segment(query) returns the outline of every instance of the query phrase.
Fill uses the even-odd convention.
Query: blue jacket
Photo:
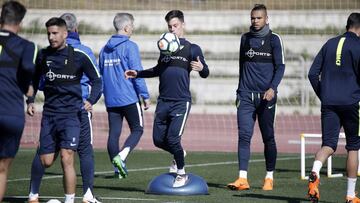
[[[90,48],[82,44],[79,37],[78,33],[74,32],[69,32],[68,35],[67,40],[67,44],[71,45],[71,46],[84,52],[91,60],[96,68],[98,69],[97,61],[95,56]],[[85,101],[89,96],[89,95],[91,84],[89,79],[84,73],[82,79],[81,77],[82,96]]]
[[[35,70],[35,58],[37,53],[35,44],[22,38],[11,32],[4,30],[0,30],[0,47],[1,45],[0,54],[0,115],[24,116],[24,95],[27,91],[32,79],[32,76]]]
[[[100,73],[102,76],[104,87],[105,107],[119,107],[124,106],[138,102],[140,96],[144,99],[149,99],[149,95],[145,81],[141,78],[131,79],[125,79],[124,72],[127,70],[142,70],[141,60],[138,46],[132,41],[130,41],[128,36],[120,35],[113,35],[102,49],[99,58],[99,63]]]
[[[284,54],[282,41],[279,35],[271,31],[266,37],[257,37],[253,36],[250,32],[244,34],[241,38],[240,51],[239,64],[240,68],[239,73],[240,71],[239,83],[238,87],[237,92],[244,91],[246,92],[263,93],[270,88],[277,92],[277,88],[284,74],[285,69]]]
[[[308,74],[310,82],[315,92],[323,105],[348,105],[356,103],[360,101],[360,39],[354,32],[347,32],[342,35],[333,38],[327,41],[316,56]]]

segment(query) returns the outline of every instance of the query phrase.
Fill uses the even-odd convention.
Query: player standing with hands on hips
[[[66,23],[63,19],[56,17],[52,17],[46,22],[47,34],[50,46],[41,50],[37,58],[35,75],[33,79],[34,95],[28,98],[28,115],[34,115],[35,108],[33,104],[41,78],[45,78],[44,89],[44,103],[41,124],[40,136],[39,140],[40,144],[38,151],[40,155],[41,162],[44,167],[50,167],[53,163],[55,159],[55,154],[60,147],[61,162],[63,171],[63,180],[65,196],[65,203],[73,203],[75,198],[76,182],[76,172],[74,166],[74,154],[78,147],[80,132],[80,119],[82,107],[88,112],[92,111],[92,105],[96,103],[101,96],[102,82],[96,66],[88,55],[82,51],[71,46],[66,43],[68,32]],[[82,97],[81,80],[84,73],[89,79],[92,87],[88,98],[84,101]]]
[[[159,87],[159,95],[155,112],[155,116],[153,128],[153,141],[156,146],[172,154],[174,159],[170,168],[173,170],[175,167],[177,175],[174,182],[173,187],[180,187],[186,184],[188,177],[185,171],[184,152],[181,143],[181,138],[191,106],[191,95],[189,87],[190,83],[190,74],[191,70],[199,72],[200,77],[205,78],[209,76],[209,70],[201,50],[199,46],[191,43],[184,38],[184,32],[185,24],[183,11],[178,10],[172,10],[166,14],[165,19],[167,23],[169,32],[176,34],[180,40],[181,49],[171,55],[165,55],[161,53],[156,66],[150,69],[141,71],[129,70],[124,73],[127,78],[142,78],[159,77],[160,82]]]
[[[273,190],[273,172],[275,169],[277,155],[277,151],[274,134],[274,125],[276,108],[277,92],[277,88],[284,74],[285,67],[282,41],[279,35],[273,32],[269,29],[267,10],[264,4],[256,4],[251,11],[251,21],[250,32],[244,34],[241,38],[239,62],[239,74],[240,74],[236,100],[238,129],[238,150],[239,172],[239,178],[234,182],[227,185],[231,190],[248,190],[250,187],[247,177],[248,166],[250,157],[250,145],[256,118],[257,117],[264,145],[264,153],[266,161],[266,175],[264,181],[263,190]]]
[[[24,104],[24,94],[31,95],[33,90],[29,87],[35,68],[35,60],[37,52],[35,44],[28,41],[22,38],[17,35],[21,27],[21,23],[26,13],[26,9],[23,5],[16,1],[6,1],[2,6],[0,20],[1,27],[0,28],[0,203],[2,200],[6,191],[7,179],[10,166],[19,148],[21,138],[25,123]]]
[[[329,40],[325,43],[315,58],[308,74],[309,80],[316,94],[319,98],[321,102],[322,146],[320,150],[316,153],[311,173],[309,174],[308,193],[311,202],[317,202],[320,198],[319,190],[320,176],[320,170],[323,164],[336,150],[340,132],[340,128],[343,127],[346,137],[346,149],[348,154],[346,167],[347,173],[347,190],[346,203],[360,203],[360,198],[355,196],[355,190],[357,178],[358,160],[358,151],[360,148],[359,120],[360,96],[360,13],[352,13],[348,18],[345,33]]]

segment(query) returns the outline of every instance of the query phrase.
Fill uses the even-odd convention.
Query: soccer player
[[[153,129],[153,139],[155,146],[167,151],[173,155],[174,159],[170,168],[172,172],[174,168],[177,174],[174,182],[173,187],[180,187],[186,184],[188,177],[185,171],[184,151],[181,144],[181,138],[190,109],[191,105],[191,95],[189,87],[190,83],[190,71],[197,71],[202,78],[206,78],[209,74],[209,70],[203,56],[201,48],[197,45],[191,43],[184,38],[184,32],[185,24],[183,11],[178,10],[172,10],[167,13],[165,17],[168,27],[169,32],[176,34],[180,38],[181,49],[170,56],[168,55],[160,54],[157,65],[153,68],[141,71],[129,70],[125,72],[127,78],[142,78],[159,77],[160,82],[159,87],[159,95],[156,108]]]
[[[132,15],[128,13],[117,13],[114,18],[113,24],[117,33],[110,38],[107,43],[100,52],[99,61],[100,72],[102,76],[104,87],[105,104],[108,112],[109,134],[107,145],[108,153],[111,161],[118,170],[118,178],[126,178],[128,174],[125,163],[126,159],[129,154],[135,147],[138,143],[143,133],[143,114],[140,105],[139,97],[143,99],[144,103],[144,110],[148,109],[150,104],[149,95],[145,81],[142,78],[126,80],[124,73],[127,70],[143,70],[139,50],[137,44],[130,40],[134,27],[133,23],[134,19]],[[121,133],[124,116],[129,125],[131,133],[119,151],[119,138]]]
[[[25,123],[24,106],[24,93],[32,94],[29,87],[35,68],[36,51],[37,47],[32,43],[16,35],[20,29],[20,24],[26,13],[26,9],[23,5],[16,1],[6,1],[2,6],[0,20],[0,107],[0,201],[1,203],[6,190],[8,172],[11,164],[19,148],[21,138]]]
[[[358,157],[358,151],[360,147],[359,127],[360,77],[360,13],[351,13],[347,20],[346,32],[327,41],[316,56],[308,74],[309,80],[316,94],[319,98],[321,102],[322,146],[320,150],[316,153],[311,173],[309,174],[308,193],[311,202],[318,202],[320,196],[319,191],[320,175],[320,171],[324,162],[336,151],[340,130],[342,126],[346,136],[347,163],[346,165],[347,175],[347,191],[346,202],[351,203],[360,202],[360,198],[355,196],[355,188],[357,179]]]
[[[247,178],[248,165],[250,157],[250,145],[256,118],[257,117],[264,145],[264,153],[266,161],[266,175],[264,181],[263,190],[273,190],[273,173],[275,169],[277,150],[274,135],[274,125],[277,95],[277,88],[284,74],[285,65],[282,41],[279,35],[273,32],[269,29],[267,10],[264,4],[256,4],[251,11],[251,22],[250,31],[241,36],[239,63],[239,80],[236,103],[237,109],[238,135],[238,151],[239,173],[238,179],[234,182],[227,185],[231,190],[248,190],[250,187]]]
[[[37,59],[35,76],[33,80],[34,92],[34,96],[28,99],[28,113],[33,116],[35,108],[33,104],[36,93],[41,77],[45,77],[44,92],[45,97],[41,124],[40,139],[40,145],[38,151],[43,167],[50,167],[55,159],[55,153],[60,150],[61,160],[64,175],[63,179],[65,195],[65,203],[74,203],[76,184],[76,173],[74,167],[74,151],[78,149],[79,142],[81,109],[83,108],[89,112],[92,110],[92,105],[95,104],[100,97],[102,84],[100,76],[95,65],[89,56],[84,52],[71,46],[66,44],[66,39],[68,35],[66,23],[62,18],[53,17],[46,22],[47,33],[50,46],[41,50]],[[91,85],[91,91],[85,101],[83,99],[80,81],[84,73],[89,78]]]
[[[94,196],[92,192],[93,191],[94,169],[94,162],[92,142],[92,134],[91,113],[82,108],[81,113],[80,121],[81,125],[79,141],[79,145],[77,150],[80,160],[80,168],[82,177],[83,187],[83,203],[92,202],[100,203]],[[96,65],[96,60],[95,56],[90,48],[82,44],[79,37],[78,30],[78,24],[76,16],[72,13],[64,13],[61,17],[66,23],[68,31],[68,35],[66,41],[69,45],[86,53],[90,57],[92,62]],[[39,191],[40,187],[41,179],[45,172],[45,168],[41,163],[40,157],[38,151],[35,156],[32,164],[31,175],[30,187],[29,202],[38,202]],[[84,73],[81,80],[82,97],[84,101],[89,97],[89,93],[91,86],[89,79]],[[39,83],[43,83],[46,81],[42,81]],[[43,84],[39,85],[43,87]]]

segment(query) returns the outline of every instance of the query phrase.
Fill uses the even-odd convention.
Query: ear
[[[266,24],[269,24],[269,19],[267,15],[266,18]]]

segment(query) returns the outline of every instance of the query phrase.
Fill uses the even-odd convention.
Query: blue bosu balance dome
[[[188,175],[188,179],[185,185],[181,187],[177,187],[175,188],[172,186],[174,181],[176,177],[176,173],[165,173],[153,178],[153,179],[149,184],[145,192],[149,194],[164,195],[207,195],[208,193],[208,186],[204,179],[201,177],[190,173],[186,175]]]

